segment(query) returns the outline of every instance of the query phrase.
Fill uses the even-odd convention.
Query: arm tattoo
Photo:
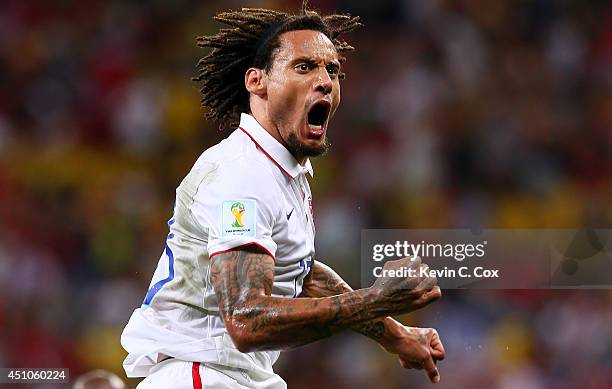
[[[360,333],[373,339],[378,341],[384,338],[385,330],[385,325],[383,320],[378,319],[380,320],[376,320],[360,324],[352,327],[355,331]]]
[[[378,295],[373,291],[365,289],[343,293],[321,295],[308,298],[290,299],[271,296],[274,274],[274,259],[253,246],[248,248],[219,254],[211,259],[211,280],[217,297],[221,315],[234,342],[243,342],[243,350],[253,351],[260,349],[282,349],[302,345],[329,336],[334,333],[358,325],[367,324],[364,330],[373,335],[380,334],[380,328],[367,322],[378,317],[385,316],[394,308],[381,303]],[[318,291],[328,288],[350,288],[343,280],[326,279],[326,286]]]
[[[319,297],[334,296],[354,291],[335,271],[326,265],[320,262],[314,262],[311,271],[305,279],[303,287],[303,291],[300,297]],[[383,317],[369,321],[355,324],[350,328],[354,331],[378,341],[382,340],[385,334],[385,326]]]

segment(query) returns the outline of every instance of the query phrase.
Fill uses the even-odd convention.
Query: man
[[[442,344],[435,330],[406,327],[388,316],[418,309],[442,296],[434,278],[379,278],[372,287],[353,291],[333,270],[314,258],[314,227],[310,205],[312,196],[305,173],[313,174],[309,159],[328,150],[326,134],[329,122],[340,102],[341,52],[353,49],[337,37],[359,26],[359,18],[342,15],[321,16],[303,6],[298,16],[259,8],[222,13],[214,18],[232,27],[212,36],[199,38],[199,46],[214,49],[198,63],[203,105],[209,109],[208,117],[226,128],[241,122],[228,138],[203,153],[178,188],[166,246],[142,306],[134,312],[122,336],[122,344],[129,353],[124,364],[128,376],[147,376],[140,388],[236,388],[285,388],[285,382],[271,370],[281,350],[300,346],[350,328],[379,342],[389,352],[398,355],[402,367],[425,369],[433,383],[440,379],[435,362],[445,357]],[[418,258],[386,262],[385,269],[405,267],[427,269]]]

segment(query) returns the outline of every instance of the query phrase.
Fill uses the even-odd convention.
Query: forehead
[[[326,35],[319,31],[311,30],[298,30],[282,33],[279,38],[280,46],[277,55],[277,59],[282,60],[290,60],[294,58],[302,58],[302,57],[328,61],[337,60],[339,57],[336,49],[332,42]]]

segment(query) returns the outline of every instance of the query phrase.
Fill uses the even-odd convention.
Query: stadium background
[[[315,161],[314,197],[318,256],[334,267],[355,286],[359,286],[359,233],[361,228],[449,228],[475,226],[502,228],[612,227],[612,7],[604,1],[390,1],[361,2],[317,0],[311,4],[324,12],[339,10],[361,15],[367,27],[346,38],[359,49],[348,55],[341,107],[331,127],[332,153]],[[155,1],[143,3],[58,1],[5,1],[0,8],[0,367],[69,367],[73,376],[96,367],[122,373],[119,335],[132,310],[141,302],[162,249],[175,188],[202,151],[226,135],[204,120],[197,89],[190,80],[201,51],[195,47],[195,37],[220,27],[210,19],[216,11],[246,5],[295,10],[298,1]],[[447,291],[442,301],[403,319],[410,324],[437,327],[446,345],[447,360],[439,364],[444,388],[612,388],[612,294],[607,291],[539,291]],[[283,354],[276,367],[292,388],[374,388],[429,387],[423,372],[407,371],[370,341],[348,333]]]

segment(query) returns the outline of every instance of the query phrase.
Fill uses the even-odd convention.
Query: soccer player
[[[262,9],[245,9],[217,14],[216,20],[230,26],[211,36],[197,38],[200,46],[214,49],[198,63],[199,73],[195,80],[201,83],[202,104],[209,109],[207,116],[225,128],[236,128],[225,140],[205,151],[178,187],[166,245],[141,308],[136,309],[122,335],[122,344],[129,354],[124,363],[128,377],[146,376],[138,388],[286,388],[285,382],[271,369],[281,350],[301,346],[350,328],[377,341],[387,351],[397,355],[402,367],[424,369],[433,383],[440,379],[435,363],[444,357],[444,349],[435,329],[406,327],[388,316],[421,308],[442,296],[434,277],[378,278],[372,287],[353,291],[333,270],[315,258],[311,191],[305,174],[313,174],[309,158],[323,154],[328,148],[326,135],[330,119],[339,105],[342,53],[354,48],[337,38],[359,26],[359,18],[346,15],[322,16],[303,5],[300,14],[292,14]],[[385,262],[384,269],[427,268],[418,258]]]

